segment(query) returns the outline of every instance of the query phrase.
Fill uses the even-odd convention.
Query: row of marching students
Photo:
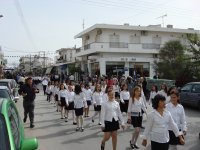
[[[127,112],[128,116],[128,120],[127,122],[133,125],[134,129],[130,143],[130,147],[138,149],[137,140],[139,136],[142,125],[142,118],[143,112],[147,114],[146,107],[143,94],[142,93],[142,89],[140,86],[136,86],[133,90],[131,96],[127,88],[127,84],[123,85],[120,94],[120,103],[116,102],[115,93],[112,86],[107,86],[104,94],[101,90],[101,85],[97,83],[93,93],[87,84],[82,89],[80,85],[76,85],[73,93],[72,86],[68,85],[65,90],[65,85],[61,83],[60,88],[57,92],[54,92],[57,97],[58,102],[61,106],[61,118],[64,118],[64,111],[67,110],[67,119],[68,117],[68,112],[72,109],[72,115],[75,111],[76,121],[73,114],[73,123],[77,125],[76,131],[84,131],[83,124],[83,114],[85,108],[85,117],[89,117],[89,106],[93,103],[95,112],[92,118],[92,122],[94,122],[95,116],[99,114],[99,126],[100,124],[103,132],[104,132],[104,136],[101,145],[101,149],[103,150],[105,146],[106,141],[112,136],[113,146],[113,150],[116,150],[117,142],[117,131],[119,128],[120,121],[123,129],[125,127],[125,123],[122,116],[122,112]],[[178,103],[179,97],[178,91],[173,89],[170,93],[170,98],[168,97],[171,101],[165,109],[165,104],[166,96],[162,93],[157,93],[152,100],[152,105],[154,109],[148,116],[147,121],[147,125],[145,129],[144,135],[144,139],[142,145],[146,146],[149,133],[151,140],[151,146],[153,150],[161,149],[166,150],[169,148],[169,143],[171,148],[177,149],[176,144],[184,144],[184,140],[182,134],[180,134],[179,130],[183,131],[185,135],[187,130],[186,126],[185,115],[183,107]],[[69,96],[70,91],[72,95]]]

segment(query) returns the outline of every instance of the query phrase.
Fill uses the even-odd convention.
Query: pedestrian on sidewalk
[[[125,127],[125,126],[122,115],[120,109],[119,103],[115,100],[115,95],[114,91],[108,91],[108,101],[107,101],[102,104],[101,115],[101,121],[102,123],[101,128],[104,133],[104,136],[101,143],[101,150],[103,150],[105,149],[105,145],[106,141],[107,141],[112,137],[113,150],[116,150],[117,146],[117,130],[120,129],[119,122],[120,120],[123,130]]]
[[[26,80],[24,85],[22,85],[22,86],[19,90],[19,94],[23,96],[23,100],[24,114],[24,120],[23,118],[24,124],[27,120],[28,115],[29,115],[30,123],[30,128],[34,128],[35,124],[34,126],[34,113],[35,103],[36,93],[39,93],[39,89],[34,85],[33,86],[33,81],[31,77],[28,77]]]

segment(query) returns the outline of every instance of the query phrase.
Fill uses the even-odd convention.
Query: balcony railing
[[[109,44],[110,48],[128,48],[128,43],[120,42],[110,42]]]
[[[160,44],[148,43],[143,43],[142,46],[143,49],[160,49]]]

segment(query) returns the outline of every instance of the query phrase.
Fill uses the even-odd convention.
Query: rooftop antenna
[[[155,19],[163,18],[162,19],[162,25],[164,28],[164,17],[167,17],[167,14],[163,15]]]
[[[83,25],[82,23],[83,29],[84,30],[85,23],[84,22],[84,18],[83,21]]]

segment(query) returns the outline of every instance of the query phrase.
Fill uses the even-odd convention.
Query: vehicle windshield
[[[0,86],[5,86],[9,87],[8,84],[8,82],[0,82]]]
[[[9,150],[9,144],[8,139],[7,130],[5,122],[5,120],[1,114],[0,115],[0,150]]]

